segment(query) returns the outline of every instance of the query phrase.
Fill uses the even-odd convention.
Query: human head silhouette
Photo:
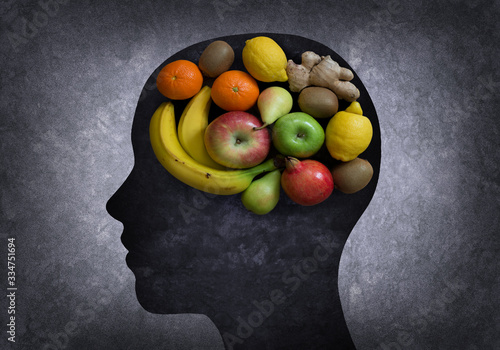
[[[288,58],[300,63],[302,52],[309,50],[322,55],[329,55],[342,66],[350,68],[348,64],[331,49],[317,42],[298,36],[265,33],[228,36],[199,43],[178,52],[159,66],[147,81],[138,103],[132,127],[132,139],[135,161],[133,169],[124,183],[108,202],[107,208],[110,215],[124,224],[122,242],[129,252],[125,261],[135,275],[137,297],[141,305],[150,312],[167,314],[194,313],[207,315],[218,328],[228,349],[348,349],[353,347],[341,308],[337,285],[340,256],[345,243],[354,226],[370,202],[377,184],[380,162],[380,131],[375,109],[365,88],[356,75],[353,81],[361,92],[359,100],[365,114],[372,122],[374,134],[370,147],[359,157],[369,160],[374,169],[374,175],[368,186],[355,194],[346,195],[337,190],[324,202],[318,205],[306,207],[295,204],[282,192],[278,206],[268,214],[259,216],[247,211],[241,203],[240,195],[222,196],[213,195],[193,189],[170,175],[160,164],[152,150],[149,138],[149,122],[157,107],[167,99],[156,90],[155,81],[159,71],[166,64],[178,59],[185,59],[197,62],[202,51],[212,40],[224,40],[233,47],[236,59],[231,69],[245,70],[240,58],[245,41],[259,35],[270,36],[283,48]],[[326,150],[322,149],[315,157],[328,165],[332,162]],[[182,113],[186,101],[174,101],[176,118]],[[224,112],[212,104],[210,119]],[[347,103],[341,102],[339,110],[345,109]],[[271,84],[262,84],[262,89]]]

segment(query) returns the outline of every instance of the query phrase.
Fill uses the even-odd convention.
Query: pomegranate
[[[314,205],[322,202],[330,196],[334,188],[333,178],[328,168],[319,161],[308,159],[300,161],[293,157],[286,157],[286,168],[281,177],[281,185],[285,193],[296,203],[306,206]]]

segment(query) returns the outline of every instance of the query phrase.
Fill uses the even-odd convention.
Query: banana
[[[179,142],[176,126],[173,102],[169,101],[161,104],[154,113],[150,122],[150,139],[155,155],[163,166],[167,170],[175,177],[186,184],[199,190],[214,194],[225,195],[230,195],[242,192],[249,186],[255,176],[259,174],[277,169],[274,159],[270,159],[252,168],[239,170],[223,170],[210,168],[198,162],[188,155]]]
[[[205,86],[189,101],[182,114],[178,126],[178,135],[180,143],[186,152],[194,159],[200,163],[215,169],[225,169],[225,167],[215,162],[209,155],[206,149],[204,141],[204,136],[205,130],[208,125],[208,118],[211,102],[211,87]]]

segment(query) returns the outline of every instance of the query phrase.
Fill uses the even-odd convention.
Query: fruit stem
[[[278,168],[275,163],[275,159],[268,159],[268,160],[252,168],[248,169],[250,173],[256,175],[267,172],[272,171]]]
[[[264,123],[262,126],[258,127],[253,127],[254,132],[255,131],[260,130],[265,128],[269,125],[268,123]]]
[[[276,168],[284,168],[286,165],[286,157],[280,154],[279,154],[274,157],[274,164]]]
[[[286,169],[289,171],[293,171],[295,168],[300,162],[298,159],[290,156],[286,156],[285,158],[286,162]]]

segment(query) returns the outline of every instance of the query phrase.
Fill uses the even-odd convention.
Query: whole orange
[[[223,73],[215,80],[212,87],[211,96],[214,103],[226,111],[245,111],[252,107],[256,102],[260,93],[258,85],[255,79],[247,73],[239,70],[231,70]]]
[[[158,75],[156,82],[158,90],[166,97],[172,100],[181,100],[190,98],[200,91],[203,83],[203,77],[201,72],[196,64],[187,60],[177,60],[168,64],[162,68]]]

